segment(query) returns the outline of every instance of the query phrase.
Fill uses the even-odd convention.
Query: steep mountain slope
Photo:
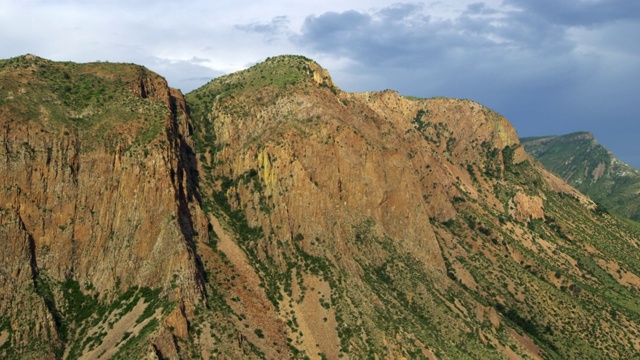
[[[597,142],[592,133],[579,132],[560,136],[554,136],[522,138],[521,141],[526,150],[548,169],[562,177],[565,181],[607,208],[621,215],[637,221],[640,220],[640,171],[617,159],[611,152]]]
[[[231,307],[243,314],[247,328],[260,327],[265,309],[274,314],[264,339],[250,339],[263,352],[286,335],[292,354],[362,358],[366,356],[469,358],[516,357],[585,358],[630,356],[638,351],[639,309],[636,290],[639,283],[638,231],[601,212],[591,201],[528,159],[511,125],[499,115],[472,101],[446,99],[410,100],[390,91],[350,95],[336,88],[326,71],[310,60],[299,57],[274,57],[245,71],[220,78],[187,95],[193,115],[203,198],[215,232],[230,238],[215,245],[240,271],[240,283],[259,282],[260,288],[238,293],[232,285],[223,298],[240,303]]]
[[[640,322],[638,241],[640,230],[602,211],[593,202],[530,159],[523,149],[512,126],[500,115],[470,100],[405,98],[392,91],[352,94],[338,90],[325,70],[309,59],[293,56],[274,57],[245,71],[218,78],[186,96],[189,105],[157,75],[135,65],[53,63],[30,55],[0,62],[0,122],[2,126],[0,239],[3,253],[0,279],[0,356],[4,358],[309,358],[313,359],[362,358],[628,358],[640,351]]]
[[[83,353],[89,358],[98,358],[89,349],[117,350],[114,342],[102,349],[97,344],[141,332],[148,332],[158,327],[159,311],[170,312],[177,305],[168,302],[190,303],[201,302],[203,295],[202,274],[195,261],[194,242],[196,232],[206,235],[206,223],[194,198],[198,196],[189,173],[193,165],[193,152],[184,136],[188,122],[183,95],[167,87],[165,80],[140,66],[100,63],[83,65],[52,62],[29,55],[0,62],[0,213],[1,264],[0,269],[0,334],[4,334],[0,357],[60,357],[65,351],[72,359]],[[131,326],[121,325],[129,316],[125,310],[137,311]],[[162,295],[151,289],[166,288]]]

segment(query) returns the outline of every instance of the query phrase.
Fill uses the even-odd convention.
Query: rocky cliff
[[[110,64],[76,64],[54,63],[30,55],[6,61],[0,65],[0,159],[0,236],[3,240],[0,310],[10,325],[12,348],[30,351],[31,343],[39,343],[35,349],[58,354],[74,337],[78,325],[70,314],[88,309],[72,309],[71,288],[79,290],[82,296],[109,304],[131,287],[165,288],[169,297],[177,296],[190,304],[202,300],[202,274],[197,264],[194,243],[196,236],[206,236],[207,229],[197,201],[198,196],[192,176],[193,163],[184,96],[168,87],[165,80],[139,66]]]
[[[53,63],[30,56],[0,62],[0,112],[3,128],[2,214],[0,218],[4,271],[0,277],[0,350],[5,357],[100,358],[427,358],[618,358],[640,351],[637,335],[640,331],[638,229],[605,213],[589,199],[529,159],[507,119],[470,100],[406,98],[392,91],[353,94],[341,91],[317,63],[300,56],[277,56],[246,70],[218,78],[183,98],[158,76],[133,65]]]
[[[524,151],[512,126],[500,115],[469,100],[405,98],[392,91],[352,94],[339,90],[319,65],[303,57],[276,57],[247,70],[215,80],[186,96],[192,107],[203,197],[217,233],[233,238],[216,244],[244,276],[264,288],[260,307],[246,306],[256,301],[253,293],[227,295],[230,301],[238,300],[248,328],[259,327],[264,308],[276,314],[265,341],[251,339],[264,352],[285,332],[291,356],[301,352],[311,357],[355,357],[374,356],[426,358],[544,357],[621,356],[638,351],[634,334],[638,328],[636,306],[611,299],[633,299],[636,288],[613,271],[616,262],[634,280],[640,268],[633,257],[620,258],[616,246],[637,253],[634,229],[618,230],[622,223],[597,211],[596,206],[587,198],[532,161]],[[618,295],[611,297],[598,290],[611,286]],[[594,327],[590,321],[595,315],[603,322]],[[606,333],[619,340],[603,340]]]

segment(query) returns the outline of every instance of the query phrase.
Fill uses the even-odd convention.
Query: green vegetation
[[[561,136],[526,138],[521,139],[526,151],[532,155],[548,169],[599,203],[597,211],[604,211],[608,209],[622,216],[635,220],[640,222],[640,171],[616,159],[609,150],[597,143],[592,134],[584,132],[579,132]]]
[[[135,337],[129,339],[130,333],[124,333],[126,334],[122,341],[124,344],[112,358],[113,359],[130,359],[136,357],[148,348],[148,337],[154,330],[158,328],[159,324],[158,319],[154,318],[145,325]]]
[[[150,317],[159,309],[169,310],[174,306],[164,297],[160,293],[160,289],[153,289],[132,287],[111,302],[100,301],[93,296],[84,293],[77,282],[71,279],[61,282],[55,281],[46,276],[42,275],[36,278],[35,287],[36,292],[40,295],[54,318],[56,329],[61,336],[62,345],[69,348],[69,357],[74,358],[80,355],[84,349],[91,349],[100,344],[107,331],[107,323],[112,324],[121,317],[130,312],[139,301],[143,300],[147,305],[144,311],[136,321],[139,323]],[[98,327],[104,329],[89,336],[89,330]],[[63,348],[58,348],[57,356],[61,357]]]
[[[163,101],[147,98],[143,86],[145,81],[156,81],[159,77],[140,66],[125,64],[103,63],[78,64],[67,62],[54,62],[31,56],[23,56],[6,60],[0,68],[0,106],[4,106],[13,114],[12,120],[21,121],[37,121],[45,123],[51,122],[51,129],[67,135],[74,134],[84,141],[83,148],[87,149],[100,145],[113,149],[122,135],[132,135],[131,131],[137,131],[136,144],[143,147],[158,136],[167,118],[171,116],[170,111]]]
[[[255,92],[267,94],[266,88],[274,88],[281,90],[289,86],[299,84],[306,79],[312,79],[315,70],[310,66],[314,61],[302,56],[289,55],[270,58],[246,70],[217,78],[200,88],[193,91],[187,95],[190,105],[194,114],[207,113],[207,107],[214,103],[214,100],[220,102],[228,97],[232,98],[241,94]],[[335,93],[335,88],[327,84],[326,78],[324,85]]]

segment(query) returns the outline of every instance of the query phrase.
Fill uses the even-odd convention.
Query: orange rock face
[[[141,73],[124,65],[107,73],[97,69],[98,76],[110,81],[116,75],[123,89],[122,101],[134,102],[133,113],[82,128],[82,121],[91,122],[91,116],[69,120],[75,111],[62,106],[45,109],[46,101],[56,102],[54,94],[40,92],[41,78],[32,74],[52,65],[37,59],[25,59],[33,71],[26,71],[23,95],[14,92],[13,99],[0,105],[0,189],[0,235],[2,250],[0,284],[0,312],[18,308],[29,292],[38,292],[36,279],[43,276],[53,281],[75,280],[87,291],[107,301],[133,285],[152,288],[178,286],[187,301],[192,303],[202,298],[201,276],[194,260],[194,239],[207,235],[193,183],[189,178],[193,163],[185,101],[180,93],[169,88],[164,80],[155,74]],[[37,321],[36,336],[56,338],[52,321],[45,316]],[[18,332],[27,331],[18,313],[11,316]],[[41,109],[33,118],[20,117],[20,110]],[[66,111],[66,120],[53,120],[49,114],[54,111]],[[3,72],[4,79],[12,79],[20,74],[20,70]],[[67,70],[80,72],[90,71],[91,65]],[[40,302],[35,301],[36,311],[46,313]],[[151,114],[146,109],[151,106],[158,112]],[[109,138],[100,138],[106,132]]]
[[[499,173],[504,170],[501,149],[511,146],[518,147],[518,138],[514,129],[504,118],[474,102],[445,99],[414,101],[403,98],[393,91],[359,94],[333,93],[322,87],[309,86],[303,91],[275,95],[265,92],[252,98],[230,97],[215,103],[213,110],[217,141],[222,147],[216,155],[215,176],[233,179],[246,179],[248,175],[265,185],[260,198],[251,182],[243,181],[228,191],[227,196],[233,206],[246,212],[249,224],[274,233],[274,237],[291,242],[299,232],[305,237],[300,246],[312,253],[322,253],[321,249],[313,248],[314,239],[328,240],[347,254],[350,250],[343,240],[353,236],[353,227],[369,219],[377,225],[375,231],[395,239],[408,249],[416,249],[428,266],[443,269],[444,264],[430,224],[424,220],[433,217],[444,220],[457,216],[450,199],[461,195],[459,182],[477,197],[465,165],[482,172],[486,166]],[[277,259],[281,256],[277,246],[264,244],[260,251],[266,257]],[[234,112],[243,103],[263,100],[246,115]],[[492,151],[496,154],[495,161],[487,164],[485,151]],[[518,148],[518,161],[522,161],[522,150]]]
[[[513,203],[515,207],[513,212],[516,219],[520,221],[528,221],[534,219],[544,219],[543,201],[540,197],[536,196],[528,196],[522,192],[518,192],[513,199]]]

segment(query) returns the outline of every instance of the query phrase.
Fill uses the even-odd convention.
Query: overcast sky
[[[76,0],[0,0],[0,59],[31,53],[51,60],[132,62],[144,65],[166,77],[170,85],[187,92],[220,75],[245,68],[270,56],[282,54],[301,54],[314,59],[330,71],[336,84],[346,91],[395,89],[402,94],[423,97],[442,96],[473,99],[506,116],[514,125],[521,136],[560,134],[576,131],[590,131],[622,160],[640,168],[640,0],[495,0],[477,1],[455,0],[408,2],[338,0],[310,1],[276,0],[269,1],[241,0],[228,1]]]

